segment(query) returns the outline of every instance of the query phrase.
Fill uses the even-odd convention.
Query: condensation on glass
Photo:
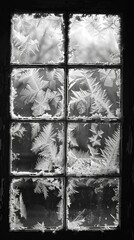
[[[121,19],[119,15],[91,14],[68,14],[44,13],[20,14],[16,13],[11,18],[11,35],[10,40],[11,48],[10,103],[10,114],[11,118],[10,129],[10,174],[11,178],[10,187],[9,222],[11,231],[58,231],[62,230],[83,231],[113,230],[120,226],[120,190],[121,140],[122,120],[121,75]]]

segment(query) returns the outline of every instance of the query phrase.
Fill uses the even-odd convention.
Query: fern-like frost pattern
[[[11,88],[10,105],[10,111],[12,118],[19,119],[19,118],[24,119],[33,119],[39,118],[52,119],[59,119],[63,118],[64,114],[64,73],[63,69],[38,69],[32,68],[30,69],[13,69],[11,76],[11,84],[12,84]]]
[[[75,119],[102,119],[106,118],[113,119],[117,119],[121,117],[120,104],[120,70],[116,69],[110,69],[112,70],[104,69],[89,69],[91,70],[83,69],[72,69],[69,71],[68,92],[68,117],[72,119],[75,117]]]
[[[14,14],[12,18],[11,39],[11,63],[22,64],[35,64],[54,63],[52,64],[63,62],[64,58],[64,48],[63,29],[64,27],[62,14],[57,16],[53,14]]]
[[[10,224],[10,230],[13,231],[27,230],[42,231],[42,232],[49,231],[56,231],[62,229],[63,215],[63,184],[62,179],[58,178],[46,178],[42,179],[38,178],[20,178],[18,179],[13,179],[10,186],[10,212],[9,216]]]
[[[21,173],[38,175],[40,174],[43,175],[48,174],[52,175],[59,174],[63,173],[64,167],[64,125],[61,123],[50,123],[46,124],[36,123],[28,123],[25,122],[21,123],[13,123],[10,130],[11,134],[11,150],[10,154],[11,166],[11,172],[16,175],[23,174]]]
[[[120,142],[120,127],[118,123],[113,124],[113,123],[108,124],[104,123],[76,123],[78,124],[69,123],[68,128],[68,142],[67,165],[67,171],[68,175],[76,175],[80,176],[85,175],[87,176],[98,175],[119,173],[119,168],[120,162],[119,164]]]

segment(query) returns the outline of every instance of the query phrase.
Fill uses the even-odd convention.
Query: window
[[[5,127],[11,131],[4,135],[4,143],[10,143],[10,156],[8,156],[9,144],[2,146],[2,150],[6,152],[3,159],[8,163],[2,167],[3,171],[2,175],[5,183],[4,196],[4,212],[4,222],[11,233],[19,231],[23,233],[41,231],[48,235],[48,231],[58,234],[65,232],[68,236],[70,229],[73,237],[76,229],[81,237],[86,233],[93,237],[98,236],[98,238],[114,236],[122,230],[127,221],[122,222],[121,218],[124,213],[121,208],[126,204],[127,200],[121,201],[122,191],[124,191],[121,184],[124,180],[127,187],[127,179],[122,178],[126,169],[121,165],[128,166],[121,161],[127,156],[122,137],[128,126],[124,117],[127,110],[123,111],[122,100],[122,90],[125,85],[126,95],[129,99],[128,89],[124,81],[122,63],[122,43],[121,38],[123,31],[121,23],[122,17],[120,13],[109,11],[107,15],[104,11],[88,11],[84,6],[82,12],[73,8],[59,8],[58,13],[52,6],[51,11],[44,8],[37,12],[35,7],[30,15],[24,11],[18,11],[9,18],[12,19],[10,40],[11,44],[10,72],[8,80],[3,84],[6,94],[2,95],[6,103],[2,119],[7,121]],[[9,198],[9,217],[7,208]],[[115,159],[108,163],[107,159]],[[10,189],[9,197],[6,189]],[[7,100],[10,95],[8,108]]]
[[[55,231],[60,229],[85,230],[114,229],[120,225],[119,199],[120,179],[120,152],[121,106],[120,102],[121,82],[120,41],[120,16],[116,15],[94,14],[55,14],[39,13],[23,14],[14,14],[12,18],[11,39],[11,63],[12,68],[11,75],[10,112],[12,120],[10,131],[11,139],[10,172],[13,176],[10,187],[10,230],[14,231],[21,230],[28,230]]]

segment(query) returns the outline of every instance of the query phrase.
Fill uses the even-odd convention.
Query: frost
[[[83,225],[81,228],[81,224],[82,226],[85,220],[82,216],[83,212],[84,214],[85,209],[79,213],[77,217],[74,217],[76,218],[71,221],[68,220],[68,229],[76,230],[80,230],[80,229],[84,230],[84,229]]]
[[[72,120],[75,116],[75,119],[79,118],[80,119],[88,119],[103,118],[116,119],[120,117],[116,109],[120,110],[120,83],[118,86],[114,83],[120,78],[119,70],[115,69],[110,70],[104,69],[91,70],[79,69],[70,69],[69,72],[69,80],[68,103],[68,115]]]
[[[15,160],[19,160],[20,153],[19,155],[19,153],[15,153],[11,152],[11,157],[10,155],[11,159],[11,162]]]
[[[64,99],[64,73],[63,69],[38,69],[32,68],[30,69],[15,69],[12,71],[11,78],[12,86],[11,86],[10,109],[11,114],[12,118],[18,119],[21,118],[30,119],[30,117],[35,118],[47,118],[45,119],[52,118],[62,118],[64,114],[64,105],[63,107]]]
[[[113,205],[112,200],[115,195],[113,189],[116,189],[119,195],[119,179],[115,178],[108,179],[106,178],[101,178],[97,179],[91,178],[69,178],[67,192],[67,205],[68,229],[80,231],[87,230],[105,230],[117,228],[119,224],[119,211],[115,209],[119,204],[119,200],[115,199],[115,205]],[[70,190],[72,186],[73,191]],[[75,188],[77,190],[75,193]]]
[[[23,122],[20,126],[22,128],[18,128],[18,123],[14,123],[11,127],[11,133],[14,135],[11,135],[11,152],[10,156],[11,160],[11,172],[16,175],[25,174],[40,175],[51,174],[49,175],[62,174],[64,167],[64,128],[63,123],[50,123],[46,124],[40,123],[29,123]],[[25,129],[23,132],[23,135],[21,131]],[[17,131],[14,130],[17,129]]]
[[[21,123],[17,123],[17,124],[12,125],[11,130],[12,139],[13,138],[16,136],[20,138],[24,137],[23,136],[25,131],[26,131],[24,127],[23,127]]]
[[[33,226],[33,229],[36,230],[40,231],[45,232],[47,228],[45,226],[44,222],[40,223],[38,222],[37,224]]]
[[[120,134],[120,129],[118,128],[115,132],[112,137],[107,137],[109,138],[105,140],[106,144],[105,149],[103,150],[101,150],[102,160],[103,164],[108,168],[110,169],[111,168],[115,166],[116,169],[117,163],[116,165],[116,160],[119,154],[119,150]]]
[[[116,64],[120,62],[120,20],[119,16],[115,15],[109,15],[107,16],[103,14],[94,15],[96,14],[89,15],[83,14],[85,15],[79,14],[73,14],[70,19],[69,43],[69,48],[70,52],[69,59],[69,63],[84,63],[88,64],[105,63],[110,63]]]
[[[18,213],[20,213],[21,218],[26,218],[27,214],[26,212],[26,208],[24,203],[22,195],[19,191],[18,187],[20,182],[20,180],[17,180],[11,183],[10,194],[10,213],[9,217],[10,225],[10,229],[15,231],[18,230],[27,229],[27,227],[25,227],[21,221],[18,216]],[[15,188],[14,185],[17,184],[17,185]]]
[[[22,194],[21,193],[19,197],[20,205],[20,211],[21,219],[23,216],[26,220],[27,218],[27,214],[25,205],[23,199]]]
[[[31,123],[32,131],[32,139],[33,139],[37,136],[40,131],[40,124],[38,123]]]
[[[68,141],[67,164],[67,171],[68,175],[76,175],[78,176],[85,175],[89,176],[94,175],[119,173],[119,160],[120,138],[120,128],[119,124],[93,123],[89,124],[88,122],[86,125],[83,123],[77,123],[77,128],[74,128],[73,133],[73,139],[69,137],[71,133],[72,136],[72,133],[69,128],[72,126],[72,123],[69,123],[68,128],[69,129],[68,134]]]
[[[12,18],[11,39],[11,63],[24,64],[37,64],[52,63],[56,63],[63,62],[63,35],[62,31],[63,27],[63,19],[61,14],[57,16],[53,14],[44,14],[44,16],[40,14],[32,13],[34,14],[14,14]]]
[[[64,40],[64,29],[63,14],[32,13],[34,14],[13,14],[11,21],[11,64],[18,64],[18,68],[14,65],[11,73],[10,106],[11,120],[18,120],[10,125],[10,172],[14,177],[10,183],[9,219],[11,231],[38,231],[45,232],[49,231],[54,233],[59,230],[86,231],[100,231],[116,229],[120,224],[120,179],[113,176],[120,176],[120,155],[121,127],[119,121],[122,115],[121,102],[121,82],[120,55],[120,19],[119,15],[90,14],[68,14],[69,20],[69,25],[65,30],[69,27],[67,46],[69,53],[65,52]],[[68,63],[63,61],[65,54],[67,54]],[[92,64],[89,69],[88,65]]]
[[[17,180],[13,179],[10,186],[10,216],[9,214],[10,221],[10,231],[27,230],[32,230],[32,229],[44,232],[45,231],[56,231],[62,228],[63,214],[63,186],[62,179],[58,178],[49,178],[45,179],[35,178],[34,179],[30,178],[22,178]]]
[[[51,123],[50,123],[45,127],[44,126],[43,130],[37,138],[35,139],[31,150],[36,153],[39,153],[39,156],[38,161],[36,165],[36,169],[39,170],[44,169],[44,171],[51,171],[54,166],[57,167],[62,167],[62,162],[60,158],[63,153],[61,152],[62,150],[58,152],[57,146],[55,142],[56,140],[56,133],[55,133]]]

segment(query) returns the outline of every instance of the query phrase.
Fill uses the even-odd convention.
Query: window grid
[[[82,69],[80,68],[87,69],[119,69],[121,74],[121,83],[122,81],[122,61],[118,64],[97,64],[79,64],[68,63],[68,52],[69,40],[68,36],[69,30],[69,14],[71,13],[63,13],[64,24],[64,48],[65,52],[64,57],[64,62],[61,64],[14,64],[10,63],[10,70],[22,68],[28,68],[26,69],[34,68],[36,69],[41,68],[39,69],[48,68],[62,68],[64,71],[64,78],[65,82],[64,83],[65,87],[64,92],[64,117],[61,119],[26,119],[12,119],[10,115],[10,123],[14,123],[23,122],[30,123],[34,122],[41,123],[47,123],[51,122],[53,123],[57,123],[59,122],[64,123],[64,131],[65,129],[64,138],[64,173],[62,174],[57,174],[53,175],[45,174],[44,176],[40,175],[28,175],[22,174],[18,176],[15,175],[10,172],[10,183],[13,178],[15,179],[24,178],[38,178],[42,179],[49,178],[55,178],[59,177],[64,180],[63,181],[64,189],[63,197],[64,195],[63,202],[64,204],[63,211],[64,209],[63,228],[64,230],[68,230],[67,227],[67,194],[66,190],[67,186],[67,182],[69,178],[92,178],[96,179],[103,178],[118,178],[119,180],[119,194],[120,196],[121,188],[120,189],[121,181],[121,164],[122,162],[121,151],[120,149],[119,166],[119,170],[120,172],[116,174],[96,175],[88,175],[90,176],[84,175],[78,176],[74,174],[75,175],[67,175],[67,140],[67,127],[69,123],[119,123],[120,125],[120,133],[122,133],[122,124],[123,120],[121,114],[121,117],[116,119],[69,119],[68,116],[68,74],[70,69],[75,69],[73,68]],[[122,115],[122,97],[120,99],[120,103],[121,113]],[[121,91],[120,95],[122,96],[122,85],[121,86]],[[120,137],[121,146],[122,144],[122,138]],[[120,223],[120,216],[119,218],[119,225]],[[120,214],[120,209],[119,211],[119,216]],[[46,231],[50,231],[48,230],[46,229]],[[30,230],[26,230],[24,231],[28,231]],[[120,201],[119,204],[121,205]],[[122,25],[121,28],[122,30]]]

